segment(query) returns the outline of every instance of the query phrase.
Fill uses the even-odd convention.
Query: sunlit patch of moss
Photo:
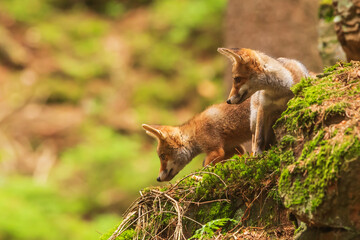
[[[323,73],[317,76],[320,78],[322,78],[329,75],[333,74],[337,74],[345,71],[349,69],[349,67],[353,66],[353,63],[351,62],[339,62],[331,66],[324,68]]]
[[[101,235],[100,240],[106,240],[110,238],[113,233],[114,233],[117,228],[115,227],[113,228],[106,233]]]
[[[134,239],[134,238],[136,235],[136,231],[133,229],[129,229],[127,230],[120,236],[115,239],[118,240],[130,240]]]
[[[262,182],[271,174],[276,175],[278,171],[281,158],[287,158],[289,157],[287,152],[281,153],[280,149],[274,148],[260,157],[256,157],[244,156],[240,157],[236,155],[232,161],[228,161],[222,164],[218,164],[208,170],[216,174],[204,174],[203,179],[199,184],[199,188],[196,189],[197,198],[206,198],[213,199],[214,196],[225,196],[226,193],[225,188],[225,184],[228,186],[227,191],[235,191],[243,183],[248,182],[252,184],[248,187],[250,191],[254,190],[262,186]],[[221,181],[223,178],[224,182]]]
[[[338,63],[334,65],[329,67],[324,68],[323,73],[327,74],[325,73],[331,73],[337,69],[340,65],[339,63]]]

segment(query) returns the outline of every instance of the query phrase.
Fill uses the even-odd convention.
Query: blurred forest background
[[[226,0],[76,0],[0,0],[0,239],[12,240],[29,239],[43,240],[48,239],[96,239],[121,220],[121,214],[138,195],[139,190],[150,185],[159,185],[156,181],[160,163],[156,154],[156,142],[145,134],[141,128],[141,123],[179,125],[210,104],[224,101],[227,91],[223,80],[224,70],[229,62],[216,52],[217,47],[233,44],[231,30],[227,27],[227,40],[223,39],[224,19],[237,17]],[[178,179],[202,165],[202,156],[194,160],[179,174]],[[317,25],[318,11],[318,6],[310,10],[313,23]],[[324,24],[331,29],[332,18],[325,14],[329,9],[325,7]],[[317,46],[317,26],[311,26],[315,34],[308,40]],[[321,69],[320,58],[311,63],[311,57],[307,60],[316,70]],[[256,34],[262,31],[249,30],[247,34],[235,39],[246,39],[252,31]],[[336,37],[332,31],[330,40],[320,40],[336,44]],[[270,45],[259,50],[268,51],[274,47]],[[239,42],[238,47],[253,47]],[[287,48],[294,48],[290,42]],[[260,41],[267,42],[266,38]]]
[[[138,195],[142,188],[156,184],[160,164],[156,152],[156,142],[145,134],[141,127],[141,123],[176,124],[182,123],[211,103],[223,100],[222,74],[225,62],[215,49],[222,44],[221,24],[226,4],[224,0],[184,0],[180,1],[166,0],[102,0],[1,0],[0,6],[0,239],[53,239],[96,239],[120,221],[121,214]],[[201,158],[184,170],[183,174],[201,166]]]

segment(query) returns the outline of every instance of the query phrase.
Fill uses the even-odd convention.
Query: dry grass
[[[245,187],[248,183],[239,180],[237,190],[232,183],[226,183],[220,176],[213,172],[207,171],[205,167],[202,171],[188,175],[166,190],[161,190],[158,188],[152,188],[139,193],[142,195],[135,201],[125,213],[123,221],[108,240],[114,240],[128,229],[135,229],[136,235],[133,239],[188,239],[194,229],[198,229],[205,225],[189,216],[195,215],[191,212],[195,207],[220,202],[232,203],[228,195],[234,196],[234,190],[236,190],[236,198],[242,199],[246,207],[239,223],[225,235],[222,235],[220,231],[217,234],[215,239],[235,239],[242,239],[235,236],[250,233],[257,237],[260,229],[263,232],[260,237],[266,237],[270,235],[275,236],[275,232],[279,232],[282,236],[287,230],[282,225],[277,229],[260,228],[250,227],[244,227],[244,223],[248,220],[251,214],[251,210],[256,202],[263,202],[259,205],[266,203],[268,197],[266,192],[274,186],[276,180],[273,173],[268,176],[255,191]],[[200,186],[199,184],[206,175],[210,175],[218,180],[217,188],[219,188],[225,197],[221,199],[209,199],[196,195],[196,189]],[[285,217],[289,229],[294,230],[286,216]],[[186,184],[189,180],[196,184]],[[195,227],[188,229],[189,223]],[[251,228],[251,232],[246,230]],[[261,240],[267,238],[257,238]]]
[[[200,176],[204,174],[210,174],[215,176],[227,187],[226,183],[215,173],[202,171],[187,176],[180,180],[166,191],[162,191],[156,188],[149,189],[145,192],[140,192],[141,196],[137,199],[125,213],[125,218],[110,238],[108,240],[114,240],[129,228],[136,226],[135,227],[137,235],[135,239],[141,239],[149,237],[152,239],[186,239],[184,232],[185,227],[183,223],[183,219],[186,219],[196,224],[200,228],[203,224],[185,215],[191,204],[199,206],[205,204],[209,204],[215,202],[228,202],[231,200],[225,199],[219,199],[208,201],[195,201],[191,200],[191,196],[193,196],[196,190],[196,185],[186,188],[180,184],[186,179],[195,177],[201,180]],[[168,223],[164,218],[168,218]],[[169,215],[173,215],[173,217],[168,217]],[[165,225],[162,223],[167,222]]]

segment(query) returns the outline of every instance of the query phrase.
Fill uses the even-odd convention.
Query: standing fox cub
[[[250,109],[250,102],[246,101],[240,105],[231,105],[224,103],[211,106],[182,125],[178,126],[142,125],[147,134],[157,139],[158,143],[157,152],[161,163],[160,172],[157,181],[169,181],[188,163],[197,155],[204,152],[206,156],[204,163],[205,166],[211,163],[215,163],[231,157],[236,153],[237,147],[240,147],[239,151],[242,155],[246,149],[241,145],[251,139],[251,133],[249,125]]]
[[[282,112],[286,109],[288,100],[292,98],[293,94],[290,88],[301,80],[302,77],[308,77],[309,73],[303,64],[295,60],[283,58],[274,59],[260,52],[251,49],[219,48],[218,51],[230,59],[233,65],[232,69],[233,85],[227,103],[232,104],[240,104],[251,96],[251,109],[250,126],[252,134],[252,153],[259,154],[275,142],[275,136],[272,127],[275,122],[280,116]]]

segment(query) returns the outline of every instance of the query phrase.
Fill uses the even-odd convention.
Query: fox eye
[[[165,154],[160,154],[159,158],[161,159],[159,160],[165,160]]]
[[[234,80],[237,84],[238,83],[240,82],[242,78],[240,77],[235,77]]]

